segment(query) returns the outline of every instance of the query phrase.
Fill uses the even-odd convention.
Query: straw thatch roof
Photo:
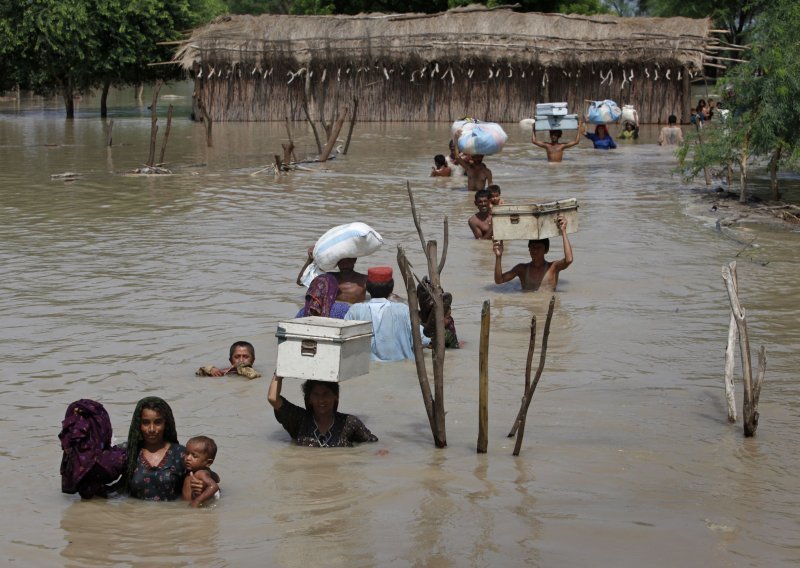
[[[330,60],[401,62],[411,59],[426,61],[487,59],[555,66],[569,60],[570,64],[672,62],[699,71],[703,65],[704,48],[715,40],[710,37],[711,25],[709,19],[671,18],[622,18],[602,15],[590,16],[514,12],[509,9],[491,9],[481,6],[471,6],[438,14],[365,14],[353,16],[292,16],[286,15],[224,16],[197,30],[179,48],[173,60],[190,70],[194,63],[211,59],[218,64],[241,64],[268,65],[278,59],[291,59],[300,64]]]

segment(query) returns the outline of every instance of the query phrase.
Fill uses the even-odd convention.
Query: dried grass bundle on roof
[[[196,31],[178,47],[174,61],[193,73],[196,93],[216,120],[262,120],[303,119],[302,107],[305,102],[314,116],[326,115],[326,110],[360,97],[360,119],[384,121],[447,121],[467,114],[499,122],[530,116],[534,102],[560,100],[579,110],[584,100],[609,98],[636,105],[643,122],[658,122],[673,112],[681,116],[688,102],[688,79],[701,74],[709,45],[715,43],[709,19],[667,18],[626,18],[513,12],[509,9],[471,6],[436,14],[366,14],[354,16],[225,16]]]

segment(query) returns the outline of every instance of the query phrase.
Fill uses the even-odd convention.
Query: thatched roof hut
[[[224,16],[197,30],[179,46],[174,59],[195,77],[195,94],[214,120],[244,121],[305,119],[303,104],[315,118],[359,98],[359,120],[386,121],[450,121],[467,114],[491,121],[515,121],[533,114],[535,102],[568,101],[572,109],[583,109],[584,101],[609,98],[637,106],[642,122],[663,122],[671,112],[688,120],[689,83],[701,75],[716,42],[709,19],[669,18],[627,18],[514,12],[509,9],[472,6],[436,14],[368,14],[353,16]]]

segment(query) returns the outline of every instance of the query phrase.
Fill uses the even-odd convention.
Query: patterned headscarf
[[[332,274],[327,273],[316,277],[311,283],[307,291],[305,304],[301,317],[312,316],[330,317],[331,310],[338,294],[338,282]]]
[[[165,420],[164,440],[178,445],[178,441],[175,422],[171,408],[163,399],[156,397],[145,397],[138,402],[133,414],[128,435],[127,450],[127,465],[122,481],[122,490],[127,492],[127,485],[136,468],[143,439],[141,431],[141,419],[143,410],[148,409],[158,411]]]
[[[126,458],[124,449],[111,446],[112,428],[108,414],[101,403],[88,399],[81,399],[70,404],[66,412],[60,437],[63,453],[60,471],[62,478],[62,491],[71,494],[78,492],[84,498],[106,495],[107,485],[117,479],[122,472]]]

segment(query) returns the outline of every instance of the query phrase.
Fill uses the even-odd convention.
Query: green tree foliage
[[[178,76],[174,66],[149,67],[153,63],[169,60],[172,51],[169,46],[157,45],[161,42],[180,39],[181,33],[222,11],[224,7],[220,0],[28,0],[15,6],[8,0],[0,0],[0,39],[2,39],[0,71],[23,87],[45,94],[60,93],[63,97],[68,118],[74,115],[72,100],[75,95],[103,85],[105,93],[111,84],[124,85]]]
[[[730,110],[729,119],[715,128],[704,128],[704,141],[689,156],[685,147],[680,158],[691,167],[694,174],[704,167],[735,162],[739,164],[742,175],[741,201],[746,200],[747,164],[748,158],[759,157],[769,160],[773,181],[773,197],[778,200],[780,196],[777,186],[777,171],[779,164],[800,159],[800,107],[796,104],[800,97],[800,44],[796,42],[797,30],[800,26],[800,4],[793,0],[776,0],[761,15],[752,32],[752,47],[744,56],[748,62],[735,67],[727,76],[721,89],[724,103]]]
[[[639,0],[639,12],[650,16],[665,17],[681,16],[695,18],[703,18],[710,17],[718,28],[729,30],[730,34],[728,41],[738,44],[743,43],[745,33],[753,24],[756,17],[770,4],[772,0]]]

